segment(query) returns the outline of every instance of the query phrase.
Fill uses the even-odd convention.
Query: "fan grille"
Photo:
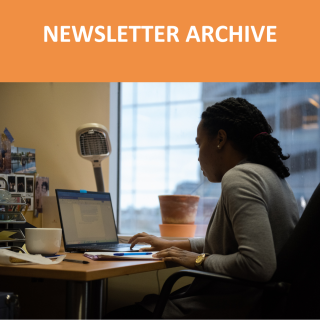
[[[97,131],[91,130],[87,131],[89,132],[85,132],[80,135],[80,143],[81,153],[83,156],[92,155],[97,155],[108,154],[108,146],[107,146],[105,134]]]

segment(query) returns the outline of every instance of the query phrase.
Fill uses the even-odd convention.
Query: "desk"
[[[66,297],[67,313],[66,318],[78,319],[99,318],[103,315],[104,302],[102,297],[104,292],[107,292],[107,281],[103,280],[113,277],[163,269],[166,268],[165,262],[161,261],[136,260],[120,261],[94,261],[89,259],[78,253],[67,253],[67,259],[86,260],[90,262],[89,264],[81,264],[62,261],[60,264],[49,266],[45,265],[8,266],[0,265],[0,275],[20,277],[41,278],[67,280],[67,293]]]

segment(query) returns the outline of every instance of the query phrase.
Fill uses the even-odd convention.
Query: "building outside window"
[[[320,154],[319,107],[320,83],[122,83],[120,87],[120,119],[121,123],[120,140],[120,151],[119,230],[121,234],[133,234],[142,231],[158,235],[161,218],[158,195],[169,194],[192,194],[201,196],[196,221],[197,227],[196,236],[204,236],[210,218],[221,192],[221,185],[210,183],[202,174],[198,160],[198,149],[195,143],[196,131],[202,112],[209,106],[228,97],[243,97],[260,109],[274,130],[272,135],[279,140],[284,154],[292,155],[286,162],[291,174],[287,179],[294,192],[301,214],[313,192],[320,180],[320,170],[319,166]]]

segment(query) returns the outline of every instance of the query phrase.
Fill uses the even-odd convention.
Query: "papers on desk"
[[[15,252],[5,249],[0,249],[0,264],[5,265],[27,265],[34,264],[51,265],[60,263],[66,256],[67,255],[62,255],[53,261],[40,255],[35,255],[20,253]]]
[[[118,256],[114,256],[115,253],[118,254],[119,252],[88,252],[84,253],[84,256],[93,260],[162,260],[162,258],[156,258],[151,256],[159,251],[154,252],[150,251],[153,254],[149,255],[130,255]]]

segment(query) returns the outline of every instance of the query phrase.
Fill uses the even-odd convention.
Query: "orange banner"
[[[237,0],[221,1],[203,0],[199,1],[181,0],[168,1],[132,0],[113,1],[99,0],[90,2],[81,0],[55,1],[31,0],[19,1],[2,1],[0,5],[1,72],[0,81],[32,81],[47,82],[70,81],[74,82],[109,81],[215,81],[223,82],[242,81],[320,81],[318,44],[320,29],[318,19],[320,4],[319,0],[307,1],[275,1]]]

